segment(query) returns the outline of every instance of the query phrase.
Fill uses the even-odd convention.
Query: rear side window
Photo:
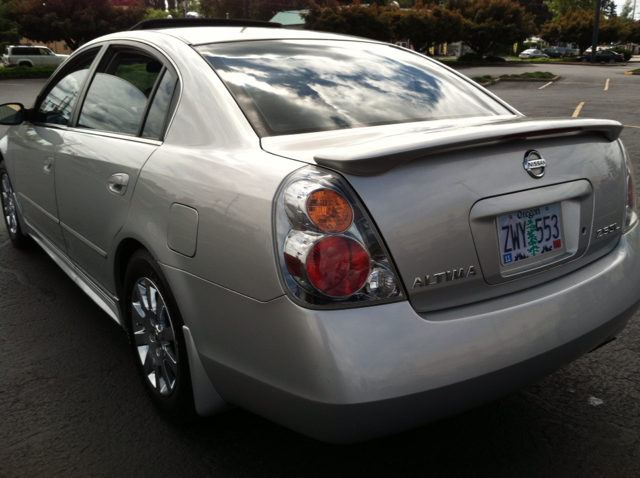
[[[157,60],[140,53],[118,53],[109,63],[105,71],[96,74],[88,91],[80,116],[78,125],[82,127],[111,132],[136,135],[141,126],[149,97],[159,76],[162,66]]]
[[[232,93],[259,136],[267,136],[367,126],[463,117],[510,115],[514,113],[497,101],[462,79],[423,57],[394,47],[365,42],[333,41],[267,41],[204,45],[195,47],[211,64]]]
[[[142,136],[146,138],[160,138],[162,134],[176,83],[175,78],[171,75],[169,71],[166,71],[159,85],[154,97],[153,102],[150,108],[143,132]]]

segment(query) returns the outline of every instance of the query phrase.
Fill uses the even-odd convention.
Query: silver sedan
[[[520,53],[519,56],[520,59],[531,59],[546,58],[550,58],[548,57],[550,56],[538,49],[527,49]]]
[[[524,386],[616,337],[637,308],[640,297],[640,235],[636,217],[634,180],[617,121],[589,119],[529,119],[465,77],[422,55],[389,44],[325,33],[286,30],[269,23],[189,19],[145,22],[130,31],[99,38],[81,47],[54,73],[33,105],[1,104],[0,123],[12,125],[0,143],[3,218],[16,248],[38,243],[103,310],[127,331],[142,381],[160,412],[180,423],[238,406],[323,441],[348,443],[391,434],[474,407]]]

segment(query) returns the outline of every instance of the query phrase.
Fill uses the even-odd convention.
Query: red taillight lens
[[[360,244],[348,238],[340,236],[330,236],[322,239],[313,246],[306,260],[306,269],[309,280],[315,288],[327,295],[334,297],[345,297],[357,292],[364,285],[370,271],[370,260],[368,254]]]

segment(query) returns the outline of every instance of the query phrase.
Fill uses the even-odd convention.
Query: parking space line
[[[581,102],[577,107],[574,112],[572,116],[573,118],[578,117],[579,114],[584,104],[584,102]]]
[[[640,126],[624,125],[623,125],[624,127],[629,128],[635,128],[640,129]]]
[[[607,79],[606,82],[604,89],[604,91],[607,91],[609,87],[609,81],[611,80]]]
[[[539,88],[540,89],[542,89],[552,84],[554,82],[550,82],[546,84]]]

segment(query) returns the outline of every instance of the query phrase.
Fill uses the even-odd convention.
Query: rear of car
[[[58,250],[70,245],[64,264],[76,267],[74,281],[93,280],[92,298],[112,298],[107,311],[129,331],[145,368],[149,349],[161,354],[163,327],[143,329],[128,321],[127,309],[144,316],[158,301],[132,299],[150,281],[176,324],[167,343],[183,332],[176,356],[188,362],[195,409],[201,416],[219,412],[228,404],[240,406],[300,432],[325,441],[348,443],[390,434],[451,415],[507,394],[553,371],[615,337],[635,311],[640,297],[640,236],[635,209],[635,193],[629,158],[618,137],[623,127],[615,121],[578,119],[530,120],[469,79],[421,55],[390,45],[323,33],[243,27],[189,28],[115,34],[88,44],[54,76],[53,83],[67,73],[79,103],[42,102],[48,129],[26,123],[1,144],[16,196],[28,214],[26,225],[40,223],[56,229]],[[164,97],[162,112],[154,122],[143,84],[133,96],[107,99],[115,89],[102,86],[140,78],[140,73],[154,77],[149,98]],[[34,177],[46,182],[54,208],[46,214],[39,207]],[[186,379],[180,370],[158,396],[169,404]],[[43,156],[56,154],[55,175],[50,175],[32,151],[45,145]],[[32,169],[8,157],[11,148],[32,160]],[[134,76],[125,61],[143,56],[145,61]],[[159,270],[140,272],[140,263],[154,260]],[[120,69],[109,54],[122,59],[127,75],[114,76]],[[153,135],[145,135],[146,123],[158,125]],[[162,78],[172,81],[163,97]],[[145,384],[156,376],[146,367]],[[31,136],[55,140],[31,142]]]
[[[214,375],[230,381],[217,387],[229,400],[307,434],[331,441],[354,441],[396,431],[454,413],[509,392],[552,371],[614,337],[637,308],[638,240],[631,173],[616,122],[589,120],[529,120],[462,77],[415,54],[372,44],[322,41],[268,41],[195,46],[196,50],[210,62],[260,137],[263,151],[310,164],[286,177],[274,201],[275,252],[287,298],[273,303],[276,330],[289,330],[281,339],[259,324],[250,350],[270,359],[268,364],[242,362],[241,368],[230,364],[231,348],[201,357]],[[237,391],[231,382],[259,392],[260,403]],[[259,341],[262,334],[270,336],[268,345]],[[219,330],[206,334],[212,341]]]

